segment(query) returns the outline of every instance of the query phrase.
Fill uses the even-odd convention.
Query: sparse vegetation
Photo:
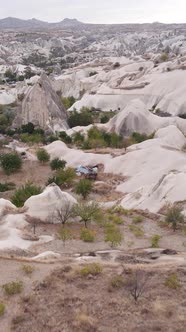
[[[92,231],[86,228],[82,228],[81,231],[80,235],[80,239],[85,242],[94,242],[95,240],[95,232]]]
[[[97,203],[93,202],[88,202],[86,203],[80,203],[75,205],[74,210],[74,215],[80,218],[80,220],[79,221],[84,223],[86,229],[91,220],[96,222],[100,220],[101,215],[101,211]]]
[[[4,303],[0,302],[0,317],[4,315],[6,306],[5,305]]]
[[[12,203],[17,207],[23,207],[24,204],[26,200],[32,196],[34,196],[40,194],[42,191],[41,187],[35,185],[30,182],[27,183],[15,191],[15,192],[11,199]]]
[[[93,275],[94,276],[99,275],[102,271],[103,270],[102,266],[98,263],[90,263],[92,264],[88,264],[83,267],[80,271],[80,275],[84,277],[85,277],[89,275]]]
[[[4,192],[9,191],[15,189],[15,184],[11,182],[8,182],[4,183],[0,183],[0,192]]]
[[[57,208],[56,209],[53,215],[52,214],[52,219],[56,222],[60,222],[63,226],[74,216],[73,205],[68,199],[64,199],[63,202],[62,206]]]
[[[147,283],[149,279],[149,276],[145,274],[145,272],[140,270],[136,270],[135,272],[131,274],[129,279],[128,280],[127,285],[130,293],[133,298],[134,298],[135,302],[139,301],[138,300],[143,294],[147,289]]]
[[[65,160],[61,160],[58,158],[53,159],[50,163],[50,166],[52,170],[64,169],[66,165],[66,161]]]
[[[21,268],[23,272],[27,275],[31,275],[34,271],[34,267],[30,265],[26,265],[26,264],[21,267]]]
[[[169,56],[168,55],[167,53],[162,53],[161,57],[160,58],[161,61],[164,62],[168,61]]]
[[[22,160],[18,153],[17,153],[11,152],[13,153],[8,153],[1,156],[1,166],[6,174],[9,175],[15,172],[20,170],[22,166]]]
[[[130,226],[129,224],[129,229],[135,236],[139,238],[144,236],[144,232],[143,229],[138,226],[137,226],[133,224],[131,224]]]
[[[23,282],[21,281],[14,281],[3,285],[2,287],[4,291],[6,294],[11,296],[12,295],[18,294],[22,292],[23,286]]]
[[[124,284],[124,278],[120,275],[115,275],[115,277],[114,275],[110,281],[109,288],[109,290],[114,289],[120,289],[124,286],[125,282]]]
[[[44,148],[39,148],[41,149],[37,150],[37,154],[36,152],[38,160],[42,163],[47,163],[50,159],[50,157],[48,153]]]
[[[68,134],[64,131],[61,131],[59,134],[60,139],[66,144],[71,144],[72,143],[72,139],[71,136],[67,135]]]
[[[183,224],[184,222],[184,215],[182,213],[182,209],[179,207],[175,205],[173,205],[168,207],[166,216],[165,221],[172,226],[172,227],[174,231],[175,232],[179,224]]]
[[[141,216],[137,216],[133,217],[133,223],[136,224],[142,223],[144,220],[145,219]]]
[[[59,238],[63,241],[64,248],[66,243],[66,242],[71,239],[72,239],[72,235],[71,231],[67,228],[63,227],[61,227],[58,234],[59,234]]]
[[[178,276],[175,274],[171,274],[165,281],[165,286],[171,289],[176,289],[180,288],[180,283],[178,279]]]
[[[68,119],[68,123],[71,129],[72,128],[78,126],[87,126],[93,123],[94,122],[92,112],[87,108],[85,107],[81,109],[80,112],[78,112],[75,110],[70,112],[69,118]]]
[[[82,199],[86,199],[91,192],[93,188],[92,182],[90,180],[86,179],[81,179],[77,184],[75,190],[76,194],[80,195],[84,198]]]
[[[119,228],[114,225],[109,223],[105,225],[105,242],[108,242],[112,248],[121,245],[122,239],[123,241],[123,236]]]
[[[159,248],[159,242],[161,238],[161,236],[157,234],[156,234],[152,236],[151,241],[151,247],[154,248]]]
[[[59,169],[56,174],[56,175],[48,179],[48,184],[55,183],[59,186],[68,187],[73,184],[74,180],[76,176],[75,171],[73,168],[67,167],[69,168],[63,169]]]
[[[70,108],[76,101],[76,99],[72,96],[68,97],[62,97],[62,102],[66,110]]]

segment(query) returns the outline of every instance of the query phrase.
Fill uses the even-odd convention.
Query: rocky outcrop
[[[16,120],[16,125],[20,126],[29,122],[31,122],[35,125],[40,127],[46,130],[49,129],[52,131],[56,131],[65,130],[68,128],[67,121],[67,115],[64,107],[61,102],[59,97],[53,89],[50,81],[46,74],[42,74],[41,77],[35,85],[29,89],[22,103],[21,110],[19,115]]]

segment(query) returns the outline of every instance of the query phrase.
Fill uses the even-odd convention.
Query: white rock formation
[[[45,148],[52,158],[56,158],[57,157],[66,161],[68,166],[75,167],[79,166],[80,165],[86,166],[87,165],[92,165],[102,163],[104,164],[109,163],[112,158],[111,155],[107,154],[101,155],[103,154],[90,153],[86,153],[80,150],[72,149],[68,148],[65,143],[64,143],[60,141],[56,141],[46,146]]]
[[[54,214],[57,208],[63,208],[64,205],[67,201],[71,207],[77,202],[75,198],[74,198],[69,194],[65,192],[62,192],[58,186],[53,184],[46,187],[46,189],[39,195],[33,196],[31,197],[25,202],[24,207],[26,210],[26,215],[30,216],[31,217],[37,218],[44,222],[48,222],[51,223],[56,222],[55,217],[54,219]]]
[[[126,106],[123,111],[119,112],[116,116],[112,118],[106,126],[109,131],[114,131],[124,136],[130,136],[134,132],[138,132],[142,134],[144,133],[148,135],[153,133],[159,129],[171,125],[176,125],[186,136],[186,120],[178,117],[161,117],[154,114],[149,111],[141,100],[135,99]]]
[[[67,121],[67,117],[66,112],[59,97],[53,89],[49,79],[46,74],[42,74],[40,80],[32,87],[28,91],[22,103],[21,111],[18,115],[17,119],[15,121],[15,125],[27,124],[25,123],[31,122],[39,126],[44,129],[51,129],[52,131],[59,130],[57,131],[63,130],[68,128]]]

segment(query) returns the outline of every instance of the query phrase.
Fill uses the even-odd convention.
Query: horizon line
[[[157,21],[149,22],[146,21],[142,22],[124,22],[100,23],[84,22],[76,18],[72,18],[66,17],[63,18],[59,21],[49,21],[43,20],[39,18],[34,17],[30,18],[23,18],[11,16],[6,16],[8,17],[0,17],[0,20],[3,20],[11,18],[12,19],[17,19],[25,21],[34,20],[34,19],[40,21],[44,23],[53,24],[60,23],[66,19],[71,20],[76,20],[80,23],[84,24],[101,25],[116,25],[133,24],[140,24],[138,25],[147,24],[164,24],[162,25],[186,24],[186,22],[161,22]]]

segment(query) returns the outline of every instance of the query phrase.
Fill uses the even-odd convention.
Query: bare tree
[[[146,290],[147,288],[147,284],[149,280],[149,275],[144,272],[145,271],[140,270],[136,270],[133,274],[128,281],[128,285],[131,296],[133,297],[136,302],[137,302],[140,297],[141,297]]]
[[[73,205],[69,200],[65,199],[60,207],[57,207],[53,215],[53,220],[57,222],[60,222],[64,227],[65,225],[65,224],[69,219],[73,217],[74,213],[73,212]]]

